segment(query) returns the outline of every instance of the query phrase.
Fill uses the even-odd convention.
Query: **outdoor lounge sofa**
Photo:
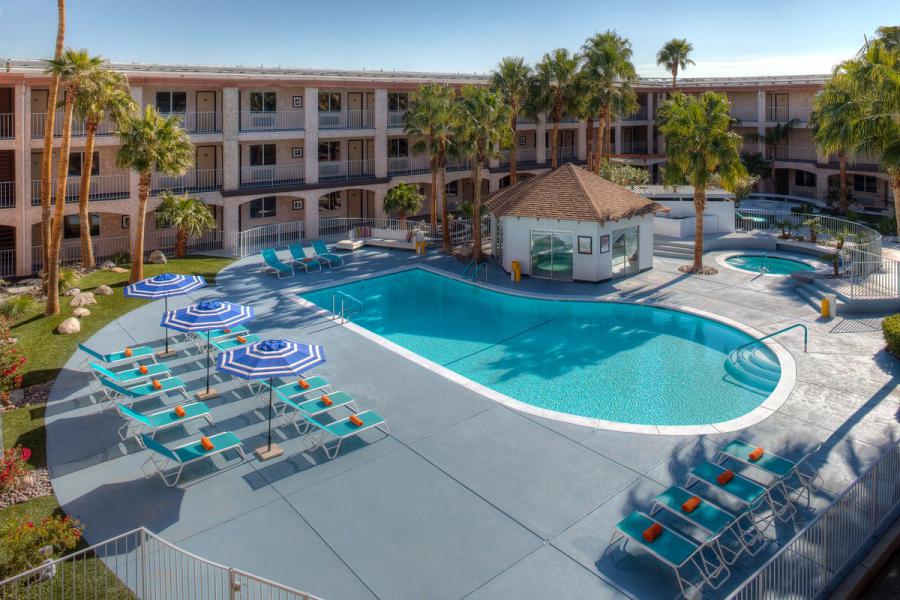
[[[356,238],[352,240],[342,240],[335,245],[335,248],[341,250],[353,250],[358,249],[358,242],[362,241],[367,246],[390,248],[415,251],[416,231],[408,231],[380,228],[365,227],[361,226],[356,229]]]

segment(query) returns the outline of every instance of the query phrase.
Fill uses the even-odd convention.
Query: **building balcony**
[[[780,145],[769,148],[769,156],[770,160],[785,162],[816,162],[817,158],[816,150],[814,146],[802,146]]]
[[[318,163],[318,173],[320,182],[365,179],[371,179],[375,177],[374,164],[374,160],[370,159],[363,159],[361,160],[335,161],[323,161]]]
[[[536,163],[536,148],[520,148],[515,150],[516,156],[517,164],[521,165],[522,164]],[[508,166],[511,161],[511,150],[505,150],[500,152],[500,166]]]
[[[388,127],[393,128],[405,128],[405,123],[406,115],[407,111],[403,110],[392,110],[388,112]]]
[[[557,155],[559,161],[568,161],[575,160],[577,156],[576,149],[574,146],[562,146],[557,148]]]
[[[374,129],[374,110],[337,110],[335,111],[319,111],[318,116],[320,130],[348,129]]]
[[[209,112],[160,113],[165,117],[175,117],[179,118],[181,126],[189,133],[194,134],[210,134],[222,132],[222,113],[218,111],[213,111]]]
[[[446,168],[447,171],[462,171],[471,170],[471,166],[472,164],[470,159],[458,159],[447,161]]]
[[[293,185],[303,183],[304,179],[304,166],[302,162],[297,164],[279,165],[249,166],[241,168],[240,177],[240,188],[274,187],[285,185]]]
[[[32,113],[31,118],[31,135],[32,139],[42,139],[44,135],[44,128],[48,113]],[[98,125],[95,136],[105,136],[114,135],[116,128],[116,124],[109,119],[105,119]],[[84,137],[86,134],[86,128],[85,121],[73,118],[71,130],[72,137]],[[57,111],[54,121],[54,128],[53,133],[54,137],[62,137],[63,123],[63,111]]]
[[[648,146],[646,141],[622,141],[620,151],[616,154],[637,155],[643,155],[648,153]]]
[[[0,139],[12,139],[15,137],[14,118],[14,113],[0,113]]]
[[[90,178],[89,200],[109,200],[127,198],[129,194],[129,176],[125,174],[115,174],[111,175],[95,175]],[[78,202],[80,192],[81,176],[69,176],[66,181],[65,202],[70,203]],[[41,180],[32,180],[32,206],[38,206],[41,202]],[[56,180],[54,180],[52,186],[53,199],[56,199]]]
[[[755,123],[758,119],[758,112],[756,106],[740,106],[730,105],[730,115],[739,122]]]
[[[870,171],[879,171],[882,169],[880,163],[877,159],[861,155],[857,156],[847,156],[847,169]],[[839,169],[840,165],[839,157],[835,154],[828,157],[827,162],[827,166],[834,169]]]
[[[537,125],[537,121],[535,118],[521,115],[516,117],[516,125],[532,126]]]
[[[623,117],[621,121],[644,121],[648,120],[649,111],[647,106],[640,106],[638,110],[631,114]]]
[[[15,190],[15,181],[0,181],[0,209],[5,208],[10,208],[15,207],[16,203]]]
[[[171,176],[156,172],[152,174],[151,185],[151,195],[157,195],[163,191],[169,191],[175,194],[208,192],[220,190],[222,186],[222,170],[218,169],[194,170],[179,176]]]
[[[766,123],[785,123],[791,121],[795,121],[802,124],[808,123],[811,113],[811,107],[805,106],[798,106],[791,105],[784,107],[766,106],[765,111]]]
[[[288,111],[242,111],[239,116],[240,126],[240,132],[271,132],[304,130],[304,112],[300,110],[290,110]]]
[[[407,157],[388,157],[388,172],[389,176],[413,175],[416,174],[430,173],[431,169],[431,162],[428,156],[424,155]]]

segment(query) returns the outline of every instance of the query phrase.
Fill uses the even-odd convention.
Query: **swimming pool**
[[[723,366],[730,351],[753,338],[732,327],[693,314],[639,304],[554,300],[504,293],[417,268],[304,293],[302,297],[330,312],[334,293],[343,292],[360,300],[364,309],[353,316],[353,323],[475,382],[528,405],[560,413],[628,424],[667,426],[703,425],[735,419],[757,408],[774,388],[781,373],[778,359],[766,346],[753,353],[767,362],[775,380],[754,386],[733,377]]]
[[[793,272],[815,270],[815,267],[802,261],[782,257],[762,255],[739,255],[726,258],[725,261],[728,265],[740,270],[756,273],[762,273],[774,275],[788,275]]]

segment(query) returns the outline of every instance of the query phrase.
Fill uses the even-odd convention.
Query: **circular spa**
[[[562,300],[505,293],[418,268],[303,293],[304,299],[330,312],[333,297],[344,294],[358,301],[352,323],[439,366],[480,385],[519,404],[517,408],[558,418],[572,416],[615,423],[661,427],[710,425],[742,417],[764,403],[782,378],[782,363],[773,350],[737,328],[697,314],[639,304]],[[428,391],[410,390],[409,401]]]
[[[724,262],[731,267],[740,270],[758,274],[786,276],[794,272],[816,270],[815,266],[804,261],[780,256],[771,256],[764,254],[741,254],[725,258]]]

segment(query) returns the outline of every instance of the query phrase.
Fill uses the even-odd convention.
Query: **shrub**
[[[120,251],[110,257],[109,260],[117,266],[127,265],[131,263],[131,254],[127,251]]]
[[[17,320],[32,310],[35,304],[34,298],[27,294],[19,294],[6,299],[0,306],[0,315],[13,320]]]
[[[75,548],[82,536],[83,528],[78,521],[67,516],[50,516],[37,523],[23,519],[12,523],[0,533],[4,543],[4,561],[0,566],[0,579],[12,576],[40,565],[44,560],[56,558]]]
[[[9,403],[9,392],[21,386],[22,380],[21,368],[26,363],[26,357],[18,346],[17,342],[13,342],[11,338],[11,321],[4,317],[0,317],[0,405]]]
[[[884,319],[882,325],[883,335],[889,351],[896,356],[900,357],[900,314],[896,314]]]
[[[28,471],[27,462],[31,456],[31,450],[27,448],[17,447],[6,449],[0,459],[0,494],[14,489],[19,481]]]

